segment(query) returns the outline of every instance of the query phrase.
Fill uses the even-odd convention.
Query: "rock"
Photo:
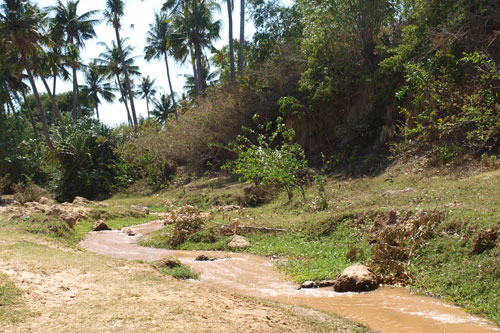
[[[195,258],[195,261],[212,261],[216,260],[214,258],[210,258],[207,256],[203,254],[200,255]]]
[[[320,288],[329,287],[334,285],[336,281],[334,280],[325,280],[317,282],[317,287]]]
[[[313,281],[306,281],[303,283],[302,284],[299,289],[305,289],[314,288],[315,286],[315,282]]]
[[[139,205],[131,205],[130,208],[134,210],[142,212],[147,215],[150,213],[149,208],[147,206]]]
[[[36,201],[41,204],[46,205],[52,205],[54,201],[53,200],[46,197],[45,197],[41,196],[43,197],[39,197]]]
[[[111,230],[111,229],[104,221],[100,220],[99,220],[94,224],[93,229],[93,231],[98,231]]]
[[[73,201],[72,204],[73,205],[84,205],[82,206],[89,205],[91,202],[89,200],[83,197],[76,196]]]
[[[499,237],[499,232],[490,228],[480,233],[474,242],[473,247],[470,254],[473,255],[477,255],[482,253],[487,250],[494,248],[497,244],[497,240]]]
[[[237,235],[234,235],[231,239],[227,246],[230,249],[243,249],[247,248],[251,246],[250,242],[245,238],[241,236]]]
[[[32,212],[45,213],[48,208],[46,205],[41,204],[37,202],[28,202],[24,204],[24,207],[28,210]]]
[[[136,234],[131,228],[127,227],[128,228],[123,228],[121,231],[126,234],[128,235],[126,236],[135,236]]]
[[[314,288],[321,288],[333,286],[335,284],[335,280],[323,280],[321,281],[307,281],[302,284],[299,289]]]
[[[59,219],[60,218],[64,221],[71,227],[73,228],[76,224],[78,220],[78,216],[72,212],[64,212],[63,214],[59,215]]]
[[[356,264],[346,268],[340,273],[333,286],[336,292],[362,292],[374,290],[378,287],[378,280],[376,276],[370,268],[364,265],[360,264]]]
[[[217,210],[222,212],[223,211],[231,211],[240,210],[241,208],[241,206],[235,205],[226,205],[228,206],[217,207]]]
[[[391,190],[387,191],[382,195],[385,196],[394,196],[406,193],[415,192],[416,190],[412,188],[408,187],[408,188],[400,190]]]

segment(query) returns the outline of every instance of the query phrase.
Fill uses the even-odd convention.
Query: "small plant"
[[[188,266],[184,265],[181,261],[176,258],[168,257],[161,260],[154,262],[152,265],[162,273],[171,276],[175,278],[184,280],[189,279],[198,279],[199,275],[191,271]]]
[[[286,189],[290,201],[293,197],[293,189],[298,188],[304,197],[305,195],[304,190],[299,181],[298,173],[307,167],[307,161],[304,153],[299,144],[293,142],[296,133],[291,129],[287,130],[282,117],[278,117],[275,123],[269,122],[263,124],[258,122],[259,117],[256,113],[253,118],[258,130],[242,127],[250,135],[246,136],[239,135],[236,140],[230,143],[226,148],[239,155],[237,159],[224,165],[223,168],[233,170],[233,173],[239,175],[241,180],[249,182],[254,182],[256,186],[279,186]],[[256,140],[255,144],[249,137],[254,136]]]

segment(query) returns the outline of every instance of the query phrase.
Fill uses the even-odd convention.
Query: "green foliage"
[[[481,153],[485,151],[495,151],[500,145],[498,138],[500,131],[500,101],[495,82],[500,78],[498,66],[484,54],[474,53],[465,55],[456,63],[465,65],[472,64],[475,68],[464,77],[472,84],[471,90],[457,82],[456,75],[451,70],[436,62],[407,64],[406,69],[406,83],[398,93],[397,96],[404,106],[401,109],[408,119],[402,130],[405,140],[400,148],[405,149],[432,149],[437,146],[436,156],[441,163],[445,164],[450,162],[462,152],[472,151]]]
[[[100,123],[90,119],[85,119],[57,129],[53,135],[53,140],[56,147],[57,161],[60,166],[60,172],[55,179],[55,187],[57,194],[57,199],[63,201],[72,201],[74,197],[78,195],[91,199],[102,198],[110,195],[117,186],[121,185],[118,181],[123,172],[121,161],[113,150],[118,144],[117,140],[110,128]]]
[[[253,182],[257,185],[275,185],[284,187],[290,200],[293,196],[293,188],[299,188],[303,195],[304,191],[299,181],[298,173],[307,168],[307,161],[304,153],[299,144],[293,143],[295,133],[292,129],[287,130],[282,117],[277,117],[275,125],[271,122],[259,124],[257,113],[253,118],[257,126],[257,131],[246,127],[243,129],[249,133],[248,137],[240,135],[231,143],[226,147],[238,155],[237,159],[226,164],[224,168],[233,170],[234,174],[240,175],[240,179],[249,182]],[[256,143],[253,143],[249,136],[255,137]]]

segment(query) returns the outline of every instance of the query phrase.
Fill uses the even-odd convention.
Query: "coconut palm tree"
[[[46,144],[52,152],[55,152],[55,148],[50,137],[46,119],[41,100],[35,82],[32,70],[32,63],[36,62],[36,55],[40,49],[40,43],[46,42],[47,38],[41,32],[41,26],[45,20],[45,16],[36,6],[25,0],[3,0],[1,6],[0,19],[3,26],[0,30],[9,48],[16,51],[20,56],[28,77],[39,113]]]
[[[109,82],[107,82],[105,75],[106,68],[105,68],[97,63],[97,60],[92,60],[87,66],[84,72],[85,78],[85,85],[83,88],[84,90],[95,104],[96,116],[99,120],[99,112],[98,107],[101,102],[100,97],[107,102],[112,102],[115,98],[114,89]]]
[[[240,43],[238,53],[238,71],[240,75],[243,73],[245,60],[244,62],[245,35],[245,0],[240,0]]]
[[[126,83],[124,90],[121,83],[122,82],[123,66],[122,68],[121,54],[116,43],[112,40],[111,47],[101,41],[98,45],[104,46],[105,50],[100,54],[98,59],[96,59],[99,64],[105,68],[108,79],[114,79],[116,87],[118,87],[121,96],[120,100],[124,103],[129,121],[130,125],[134,125],[127,102]],[[134,63],[134,57],[130,56],[133,50],[131,46],[124,46],[122,50],[123,50],[124,57],[127,69],[133,75],[139,74],[139,68]],[[121,45],[125,45],[126,40],[122,39]]]
[[[229,41],[229,53],[230,73],[230,77],[232,82],[234,83],[235,79],[235,72],[234,51],[233,30],[233,24],[232,15],[234,8],[234,4],[233,0],[225,0],[227,7],[228,15],[228,19]]]
[[[139,94],[140,92],[142,99],[143,97],[146,101],[147,111],[147,115],[148,119],[150,117],[150,113],[149,106],[151,98],[152,97],[157,93],[157,89],[154,85],[155,83],[155,79],[151,79],[148,74],[148,76],[142,78],[142,80],[139,86]]]
[[[172,43],[177,44],[174,48],[181,49],[178,45],[187,44],[196,62],[194,74],[198,94],[203,97],[205,94],[205,85],[201,75],[203,52],[204,48],[212,47],[212,42],[220,37],[221,24],[220,20],[214,21],[213,16],[213,11],[219,8],[215,2],[206,2],[202,0],[193,0],[186,4],[181,14],[176,17],[174,23],[177,31],[175,35],[172,39]]]
[[[51,9],[55,12],[55,16],[53,19],[54,28],[62,34],[70,50],[69,53],[74,57],[79,49],[84,48],[86,40],[96,37],[94,26],[100,22],[96,19],[91,18],[99,12],[95,10],[79,15],[77,14],[77,10],[80,0],[67,0],[66,6],[59,0],[58,0],[57,5]],[[76,111],[81,119],[83,115],[79,101],[79,96],[77,76],[77,72],[78,66],[74,60],[72,63],[73,99],[73,116],[75,120],[77,116]]]
[[[111,24],[115,30],[116,40],[122,64],[123,72],[125,77],[128,93],[130,99],[130,103],[132,114],[133,121],[136,132],[138,131],[138,123],[135,108],[133,93],[130,82],[129,73],[125,59],[124,53],[122,48],[120,34],[121,23],[121,19],[124,14],[124,2],[121,0],[107,0],[105,4],[105,10],[103,14],[109,24]]]
[[[166,94],[162,94],[159,100],[154,100],[153,105],[153,109],[151,112],[151,114],[155,119],[158,123],[162,124],[168,119],[169,115],[174,113],[174,104],[173,106],[171,97]]]
[[[147,60],[164,58],[169,86],[176,120],[178,120],[175,97],[171,81],[168,60],[168,55],[170,48],[170,36],[174,33],[174,28],[170,21],[165,13],[155,13],[155,20],[154,24],[150,24],[146,39],[147,45],[145,48],[145,59]]]

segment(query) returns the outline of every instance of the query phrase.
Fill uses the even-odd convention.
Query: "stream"
[[[328,288],[298,290],[298,285],[286,280],[286,276],[275,269],[271,260],[254,255],[224,252],[196,251],[184,251],[148,248],[137,245],[140,237],[163,227],[163,222],[155,221],[146,224],[130,227],[138,236],[130,236],[117,230],[94,232],[88,234],[85,240],[80,243],[82,247],[92,252],[116,258],[132,260],[155,261],[167,256],[177,257],[194,271],[200,274],[200,283],[211,287],[278,302],[304,306],[337,314],[354,321],[362,323],[377,331],[386,332],[485,332],[500,331],[496,326],[483,318],[466,313],[462,308],[448,304],[435,298],[413,295],[406,288],[390,287],[382,287],[369,293],[337,293]],[[214,261],[194,261],[201,253],[218,259]]]

